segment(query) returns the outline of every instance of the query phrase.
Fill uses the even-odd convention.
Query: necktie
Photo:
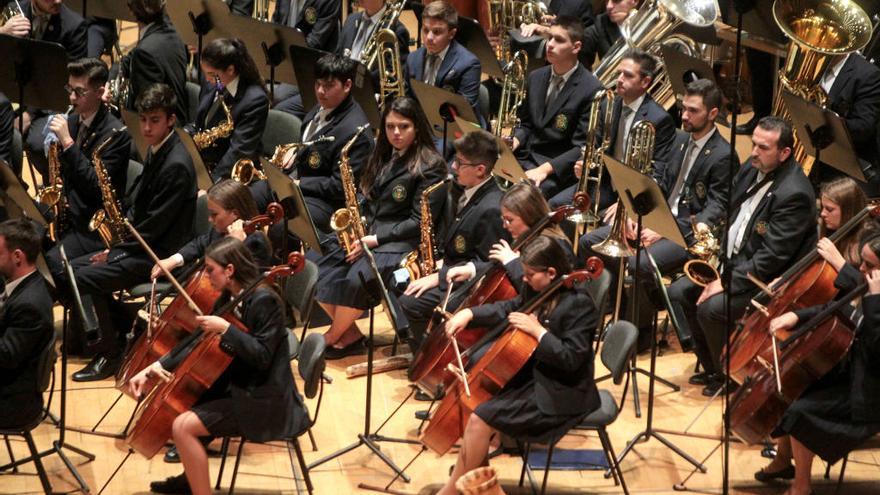
[[[299,11],[300,9],[299,0],[290,0],[290,9],[288,19],[288,27],[296,27],[299,19]]]
[[[49,16],[39,15],[34,15],[32,25],[33,23],[32,31],[33,39],[42,40],[49,23]]]
[[[467,194],[463,193],[462,194],[458,201],[457,215],[460,215],[462,211],[467,204],[468,200],[468,198]]]
[[[615,142],[614,153],[614,157],[621,161],[625,158],[624,156],[626,148],[626,143],[630,126],[628,124],[629,118],[633,112],[631,108],[623,104],[619,122],[618,123],[618,129]]]
[[[678,176],[674,185],[670,192],[668,201],[674,217],[678,215],[678,205],[683,185],[692,166],[692,158],[697,146],[695,142],[691,139],[688,143]]]
[[[564,84],[564,77],[556,75],[552,75],[550,83],[548,92],[545,99],[545,112],[555,101],[558,96],[561,89]]]
[[[424,82],[427,84],[434,85],[436,80],[439,62],[439,55],[429,54],[427,57],[426,63],[424,71]]]
[[[304,133],[303,141],[307,141],[311,140],[314,135],[325,125],[325,113],[323,109],[316,114],[315,119],[311,122],[309,124],[305,134]]]
[[[744,201],[737,216],[728,233],[732,242],[728,242],[727,254],[728,258],[739,252],[743,243],[746,229],[748,225],[754,209],[760,200],[762,193],[759,189]],[[763,179],[759,174],[755,181],[755,185]]]
[[[77,132],[77,136],[75,142],[78,147],[82,146],[83,143],[89,131],[89,127],[81,122],[79,128]]]
[[[372,18],[364,16],[366,17],[361,24],[360,28],[353,43],[351,53],[351,58],[356,60],[359,59],[365,45],[372,26]]]

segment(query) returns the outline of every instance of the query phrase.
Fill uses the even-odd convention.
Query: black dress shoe
[[[704,372],[698,373],[692,376],[688,379],[688,383],[692,385],[699,385],[704,386],[708,385],[711,374]]]
[[[340,348],[329,346],[326,349],[324,355],[325,360],[337,360],[348,356],[362,354],[366,351],[366,339],[363,337],[344,347]]]
[[[420,410],[415,412],[415,418],[421,421],[425,421],[429,419],[430,414],[429,410]]]
[[[150,490],[155,493],[168,494],[191,494],[192,492],[186,479],[185,474],[180,474],[180,475],[168,477],[165,481],[150,482]]]
[[[738,125],[736,128],[736,134],[743,135],[751,135],[757,126],[758,122],[761,118],[756,115],[751,118],[750,120],[743,124]]]
[[[177,450],[176,446],[170,446],[167,450],[162,460],[166,463],[179,463],[181,462],[178,450]]]
[[[73,381],[80,382],[86,382],[102,380],[115,375],[120,365],[120,360],[117,358],[109,358],[102,355],[97,355],[83,368],[72,375]]]
[[[716,374],[718,375],[713,375],[708,378],[708,382],[702,391],[702,396],[711,397],[725,393],[724,387],[725,383],[724,375]],[[730,381],[729,393],[734,393],[738,388],[738,384],[732,381]]]
[[[445,393],[441,391],[437,394],[433,396],[421,390],[417,390],[414,398],[418,401],[422,401],[426,402],[440,400],[444,397]]]
[[[755,479],[761,482],[767,483],[777,479],[782,480],[790,480],[795,478],[795,466],[790,465],[778,471],[773,472],[765,471],[763,468],[754,474]]]

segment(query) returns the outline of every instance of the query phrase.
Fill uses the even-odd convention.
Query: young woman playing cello
[[[447,323],[446,332],[452,335],[470,325],[492,326],[507,319],[511,325],[535,337],[539,343],[531,359],[497,396],[478,406],[467,422],[458,457],[451,478],[438,494],[451,495],[456,493],[455,480],[476,467],[488,465],[488,447],[493,434],[500,432],[519,440],[534,442],[556,442],[585,415],[599,407],[599,398],[593,375],[593,334],[599,314],[589,297],[572,289],[562,288],[534,314],[525,314],[513,311],[522,303],[551,285],[553,281],[571,271],[571,264],[559,243],[545,236],[540,236],[522,249],[520,257],[523,268],[524,292],[512,300],[466,309],[455,314]]]
[[[818,252],[839,272],[846,262],[858,266],[860,262],[859,249],[861,236],[870,220],[865,221],[840,241],[840,246],[836,246],[827,238],[852,218],[867,205],[867,200],[864,193],[856,181],[848,177],[843,177],[823,184],[820,189],[820,199],[821,207],[819,219],[819,233]]]
[[[362,213],[366,216],[367,235],[359,240],[373,250],[377,266],[386,283],[406,253],[418,247],[420,232],[422,191],[443,179],[446,174],[446,165],[435,151],[428,122],[420,106],[412,98],[397,98],[386,110],[376,146],[360,177],[360,189],[366,199]],[[363,351],[365,340],[354,322],[369,306],[369,295],[365,293],[359,274],[370,280],[372,274],[360,244],[356,242],[351,253],[346,254],[340,246],[334,245],[325,256],[318,261],[320,272],[316,295],[317,300],[333,321],[325,336],[328,345],[325,358],[336,359]]]
[[[201,331],[221,335],[220,346],[234,356],[232,363],[192,409],[179,415],[173,422],[172,437],[185,467],[185,473],[150,485],[151,491],[161,493],[211,494],[207,455],[199,437],[244,436],[247,440],[264,441],[298,435],[308,426],[308,414],[294,383],[289,364],[289,354],[282,302],[273,287],[261,285],[235,307],[234,313],[247,328],[247,332],[219,316],[198,316]],[[245,245],[236,238],[226,237],[211,245],[206,252],[206,269],[212,285],[222,292],[215,307],[223,305],[262,276]],[[130,380],[129,391],[136,397],[140,397],[150,376],[168,377],[187,355],[191,339],[188,339]]]

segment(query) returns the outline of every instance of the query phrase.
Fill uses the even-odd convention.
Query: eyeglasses
[[[468,162],[463,160],[457,156],[454,159],[455,163],[457,164],[459,168],[467,166],[478,166],[482,164],[483,163],[477,162]]]
[[[67,94],[74,93],[79,97],[82,97],[91,92],[92,90],[85,88],[75,88],[69,85],[65,85],[64,88]]]

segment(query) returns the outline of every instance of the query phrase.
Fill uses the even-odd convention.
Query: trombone
[[[583,165],[575,195],[589,194],[588,188],[591,181],[595,184],[593,190],[591,208],[590,212],[577,211],[566,218],[576,224],[574,246],[575,251],[577,247],[577,241],[584,232],[594,230],[599,224],[600,185],[604,174],[604,154],[610,145],[610,130],[613,123],[613,109],[614,93],[610,89],[602,88],[594,94],[590,110],[586,141],[582,161]],[[602,101],[606,104],[603,123],[604,132],[601,140],[597,145],[597,136]],[[595,176],[591,173],[596,170]]]

